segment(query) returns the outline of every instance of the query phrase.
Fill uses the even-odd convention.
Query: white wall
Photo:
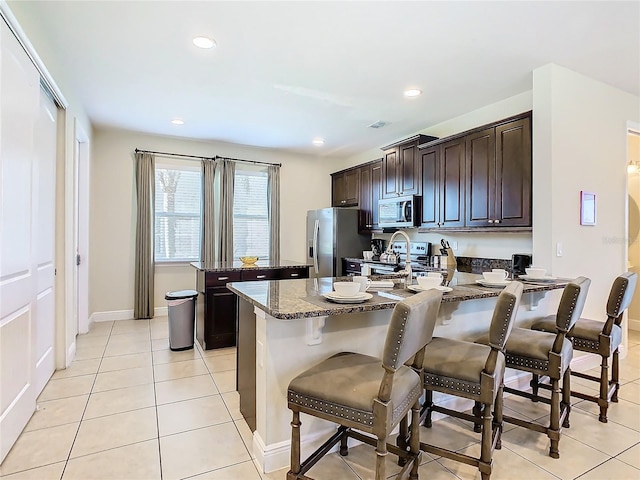
[[[592,282],[584,313],[591,318],[604,318],[604,308],[613,279],[626,270],[627,135],[627,121],[639,122],[640,116],[640,98],[556,65],[547,65],[533,71],[533,174],[534,196],[533,225],[533,253],[537,263],[550,269],[554,275],[571,277],[581,275],[591,278]],[[581,190],[595,192],[597,196],[597,226],[581,226],[579,222],[579,195]],[[556,256],[556,245],[562,243],[564,254],[560,257]]]
[[[329,173],[338,169],[330,159],[290,154],[269,150],[217,142],[194,141],[172,137],[155,136],[120,130],[99,128],[94,131],[91,172],[91,216],[90,310],[96,320],[105,312],[121,312],[121,316],[130,316],[133,307],[134,289],[134,258],[135,230],[133,157],[135,148],[192,155],[221,156],[282,164],[281,173],[281,259],[299,262],[305,262],[306,210],[327,207],[330,203],[330,186]],[[155,308],[167,306],[163,295],[168,291],[195,287],[195,270],[189,265],[155,266]],[[115,316],[111,313],[102,319]]]

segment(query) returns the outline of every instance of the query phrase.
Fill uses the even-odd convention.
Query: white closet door
[[[0,462],[4,458],[34,411],[36,398],[53,372],[54,309],[53,278],[55,184],[55,117],[46,121],[51,105],[41,101],[40,80],[38,72],[4,22],[0,21],[0,279]]]

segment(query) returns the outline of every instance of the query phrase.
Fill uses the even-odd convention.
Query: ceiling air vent
[[[382,121],[378,121],[369,125],[368,127],[371,128],[377,129],[385,126],[386,124],[386,122]]]

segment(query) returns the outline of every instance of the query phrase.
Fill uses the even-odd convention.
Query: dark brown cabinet
[[[356,260],[349,260],[343,259],[343,270],[346,275],[360,275],[361,273],[362,261]]]
[[[421,168],[417,151],[417,141],[410,142],[395,146],[384,150],[384,154],[382,168],[382,198],[389,198],[402,195],[418,195],[420,191],[419,181]]]
[[[220,271],[209,271],[198,269],[196,282],[199,295],[197,303],[196,328],[196,338],[204,350],[236,346],[237,314],[237,296],[227,288],[226,284],[231,282],[305,278],[309,277],[309,267],[287,267],[279,268],[249,268],[240,270]]]
[[[359,171],[360,171],[359,228],[359,233],[368,233],[379,229],[378,222],[378,201],[381,197],[382,183],[382,159],[360,166]]]
[[[417,145],[425,144],[438,138],[425,135],[417,135],[382,148],[384,154],[382,164],[382,198],[392,198],[397,196],[416,195],[420,195],[422,186],[421,177],[422,163]]]
[[[422,213],[421,228],[429,228],[464,227],[464,204],[465,188],[464,184],[465,176],[465,140],[460,138],[421,150],[422,176]]]
[[[467,192],[466,215],[466,227],[526,227],[531,225],[531,134],[530,117],[526,116],[500,124],[466,136],[466,184]]]
[[[360,169],[357,167],[332,174],[332,206],[337,207],[358,206],[360,191]]]

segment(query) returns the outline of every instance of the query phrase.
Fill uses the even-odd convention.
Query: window
[[[198,261],[200,257],[201,201],[201,172],[199,164],[192,161],[193,165],[156,164],[155,175],[155,262],[190,261]]]
[[[268,178],[266,170],[241,169],[236,167],[234,182],[234,258],[247,255],[256,256],[265,259],[269,257],[269,237],[268,200],[267,190]]]

